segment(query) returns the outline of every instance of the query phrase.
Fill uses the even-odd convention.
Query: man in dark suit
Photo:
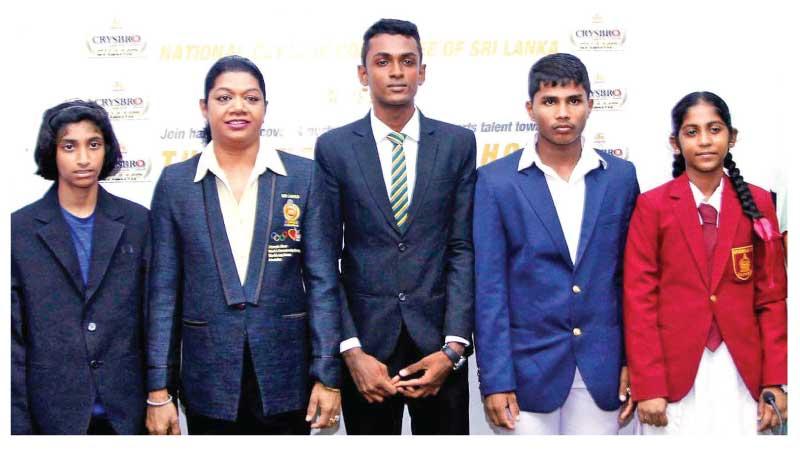
[[[471,350],[474,286],[471,226],[476,152],[475,135],[468,130],[424,117],[413,104],[417,88],[426,79],[417,26],[407,21],[382,19],[367,30],[363,39],[362,64],[357,68],[361,84],[370,88],[373,109],[365,118],[319,136],[314,157],[328,203],[335,205],[332,225],[344,242],[341,252],[340,294],[345,297],[342,302],[343,339],[340,349],[349,370],[344,379],[342,396],[345,424],[348,434],[400,434],[404,403],[409,407],[413,434],[468,434],[468,388],[464,354]]]
[[[110,194],[98,185],[98,181],[112,174],[120,157],[120,149],[106,112],[94,102],[74,101],[61,104],[45,112],[35,152],[39,175],[55,182],[43,198],[13,213],[11,221],[11,434],[139,434],[143,431],[145,407],[143,344],[144,289],[149,249],[148,212],[144,207]]]

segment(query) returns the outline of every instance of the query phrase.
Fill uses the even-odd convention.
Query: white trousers
[[[490,425],[495,434],[531,435],[616,435],[619,431],[617,419],[619,411],[604,411],[597,406],[586,387],[579,372],[576,367],[575,379],[565,402],[561,407],[550,413],[540,413],[521,411],[519,421],[515,423],[515,430],[510,430]]]
[[[714,353],[705,348],[698,370],[694,385],[687,395],[679,401],[668,404],[666,411],[668,423],[664,428],[640,424],[637,419],[636,434],[655,435],[757,435],[757,402],[753,399],[744,383],[724,342]]]

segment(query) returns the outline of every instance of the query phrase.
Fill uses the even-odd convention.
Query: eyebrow
[[[220,87],[214,88],[214,92],[222,90],[228,92],[235,93],[235,91],[234,90],[227,87],[222,86]],[[249,93],[247,92],[255,91],[259,93],[260,94],[261,93],[260,88],[257,88],[253,87],[255,88],[250,88],[244,91],[244,93]]]
[[[396,56],[392,54],[387,52],[377,52],[373,57],[373,58],[380,57],[389,57]],[[408,52],[397,55],[400,57],[418,57],[417,53],[413,52]]]

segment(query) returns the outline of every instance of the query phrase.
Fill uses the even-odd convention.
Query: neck
[[[568,180],[580,157],[582,151],[581,140],[579,139],[572,143],[564,145],[556,145],[540,137],[537,143],[536,150],[542,163],[552,168],[564,179]]]
[[[82,188],[69,185],[63,182],[59,182],[57,190],[59,205],[74,216],[84,218],[90,216],[94,211],[96,206],[98,195],[98,184],[96,183],[87,188]]]
[[[254,142],[245,144],[220,142],[214,142],[214,151],[218,164],[223,170],[227,169],[247,167],[252,168],[255,164],[256,159],[259,149],[260,140],[255,140]]]
[[[719,186],[724,172],[721,169],[713,172],[698,172],[687,168],[686,172],[689,179],[701,192],[706,200],[709,198]]]
[[[413,115],[415,111],[415,107],[413,103],[398,107],[382,105],[379,105],[373,102],[373,109],[375,116],[395,132],[401,132]]]

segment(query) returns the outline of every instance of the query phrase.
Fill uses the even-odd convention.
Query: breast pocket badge
[[[753,245],[732,248],[731,251],[733,270],[734,274],[738,280],[745,281],[749,280],[752,276],[753,272]]]
[[[301,209],[292,199],[288,199],[283,207],[283,213],[285,221],[284,226],[287,227],[298,227],[301,214]]]

